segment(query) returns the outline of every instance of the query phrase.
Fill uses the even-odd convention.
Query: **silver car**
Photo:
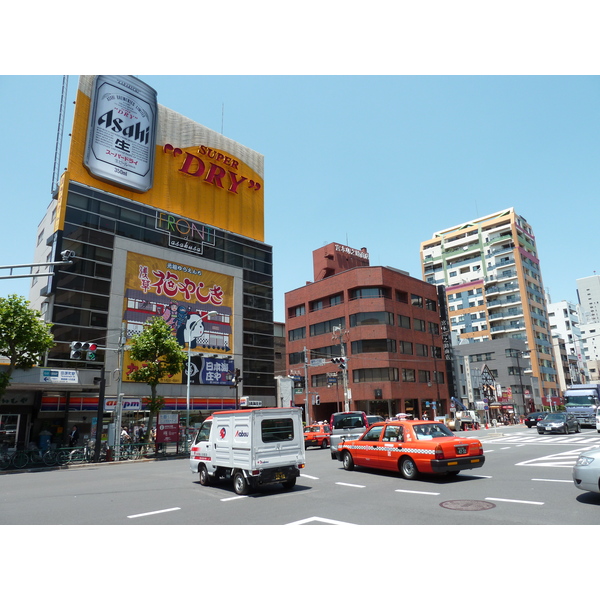
[[[575,486],[580,489],[597,493],[600,493],[600,448],[596,448],[585,451],[580,454],[572,471],[572,475]]]

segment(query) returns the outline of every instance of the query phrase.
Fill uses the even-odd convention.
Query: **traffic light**
[[[332,357],[331,362],[335,364],[341,369],[346,369],[346,358],[344,357],[336,357],[338,358],[333,358]]]
[[[95,361],[96,359],[96,353],[97,345],[93,343],[88,343],[90,344],[84,344],[84,346],[88,345],[87,349],[86,360],[89,361]]]
[[[85,358],[85,360],[92,361],[96,360],[96,355],[97,345],[94,343],[76,341],[70,343],[70,358],[76,360],[80,360]]]
[[[315,403],[316,405],[320,405],[320,395],[318,394],[316,394],[315,399]]]

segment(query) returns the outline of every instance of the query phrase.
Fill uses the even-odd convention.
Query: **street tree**
[[[28,369],[42,362],[44,354],[55,345],[54,338],[50,331],[52,325],[44,322],[40,312],[30,307],[28,301],[23,297],[12,293],[6,298],[0,298],[0,355],[5,356],[9,362],[8,369],[0,374],[0,398],[4,394],[16,369]]]
[[[149,420],[147,428],[148,433],[152,430],[154,417],[164,405],[165,399],[157,394],[157,388],[161,380],[175,375],[181,372],[187,358],[174,336],[171,326],[161,317],[154,317],[146,325],[142,331],[130,340],[130,357],[134,360],[141,363],[141,367],[131,373],[130,378],[136,382],[147,383],[150,387],[151,392],[150,396],[146,401],[146,407],[149,412]]]

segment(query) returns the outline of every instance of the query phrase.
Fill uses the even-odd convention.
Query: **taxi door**
[[[403,427],[399,425],[387,425],[380,440],[379,459],[379,467],[386,470],[398,471],[398,461],[399,453],[397,449],[401,447],[403,440]]]
[[[374,426],[363,435],[361,439],[350,443],[354,445],[355,449],[352,453],[354,462],[356,465],[376,468],[380,468],[379,464],[380,444],[381,446],[380,437],[384,426]]]

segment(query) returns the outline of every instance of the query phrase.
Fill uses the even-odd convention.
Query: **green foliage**
[[[164,397],[156,395],[157,387],[161,379],[178,374],[182,371],[187,355],[182,350],[174,336],[171,327],[160,317],[155,317],[149,321],[143,331],[133,337],[130,341],[130,358],[143,364],[139,369],[130,374],[130,378],[137,382],[146,383],[150,386],[151,396],[145,399],[145,406],[150,413],[148,423],[148,432],[152,429],[153,416],[158,413],[165,402]]]
[[[130,357],[134,360],[142,363],[141,367],[129,376],[135,381],[147,383],[152,387],[158,385],[161,379],[180,373],[186,360],[186,354],[182,350],[174,336],[171,328],[161,317],[154,317],[147,325],[142,332],[134,336],[130,341]]]
[[[44,322],[40,312],[29,307],[29,303],[24,297],[13,294],[5,298],[0,298],[0,355],[5,356],[9,359],[9,369],[0,379],[0,395],[3,394],[15,369],[28,369],[42,362],[43,355],[54,346],[54,338],[50,331],[52,325]]]
[[[158,413],[161,410],[165,403],[165,400],[163,396],[156,396],[153,398],[144,398],[143,403],[144,409],[154,414]]]

